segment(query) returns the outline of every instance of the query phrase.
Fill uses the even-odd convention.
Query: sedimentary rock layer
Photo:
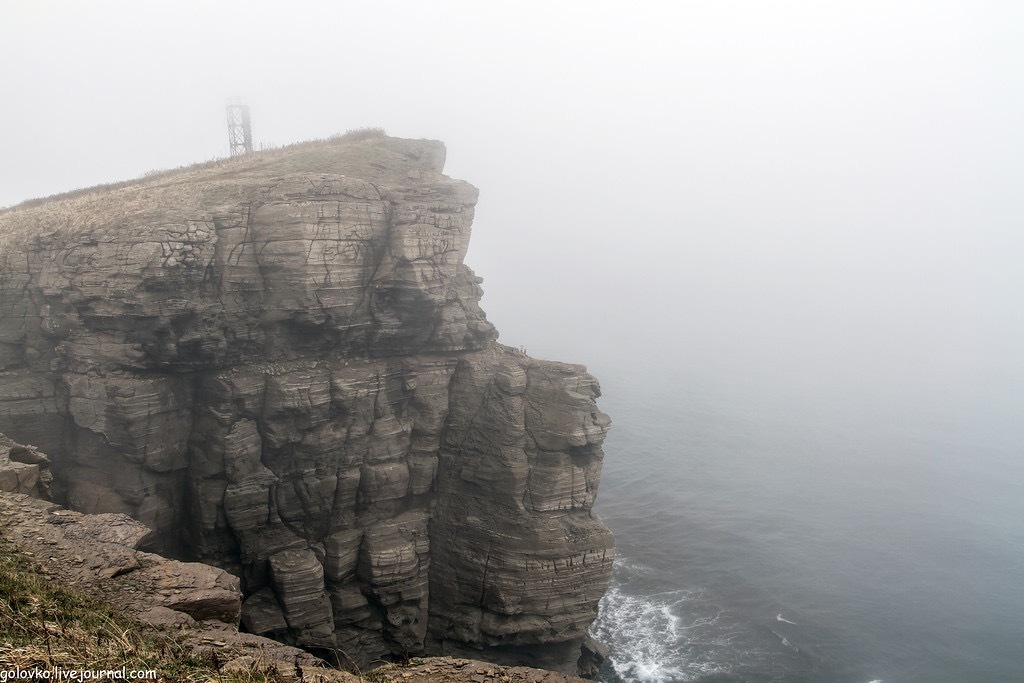
[[[55,495],[80,511],[126,513],[155,530],[154,546],[228,569],[243,579],[242,623],[249,629],[315,650],[339,650],[361,664],[384,656],[443,651],[571,670],[610,575],[614,542],[592,511],[609,420],[597,409],[598,383],[579,366],[536,360],[496,343],[497,334],[479,308],[480,281],[464,264],[477,193],[473,186],[441,175],[445,150],[439,142],[377,138],[320,143],[167,175],[125,187],[0,213],[0,430],[52,454]]]
[[[258,636],[237,631],[241,598],[238,579],[217,568],[193,562],[180,562],[139,550],[150,530],[123,514],[83,515],[30,495],[7,492],[4,479],[0,483],[0,552],[19,552],[36,561],[35,572],[57,583],[90,593],[134,618],[141,629],[173,632],[177,651],[195,657],[208,653],[224,674],[238,673],[258,677],[262,671],[275,681],[302,683],[360,683],[365,678],[340,671],[307,652]],[[496,667],[482,662],[443,657],[420,659],[374,671],[374,681],[474,683],[493,680],[508,683],[580,683],[580,679],[537,669]],[[16,455],[33,451],[14,443],[0,433],[0,460],[5,449],[12,448]],[[117,662],[93,662],[98,666],[113,665]]]

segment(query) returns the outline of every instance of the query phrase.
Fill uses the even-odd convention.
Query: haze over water
[[[12,0],[0,10],[0,72],[5,75],[0,127],[7,135],[0,170],[0,205],[227,154],[224,99],[235,94],[249,98],[257,143],[283,143],[377,125],[395,136],[441,138],[448,146],[447,172],[482,188],[468,264],[485,278],[483,306],[506,342],[539,357],[585,363],[603,383],[602,408],[614,418],[597,510],[617,534],[621,562],[597,632],[610,641],[619,677],[632,681],[932,682],[1022,679],[1024,552],[1024,230],[1024,5],[1011,2],[777,2],[255,3],[84,3]]]
[[[606,336],[588,347],[590,370],[603,380],[602,408],[614,416],[597,510],[617,535],[620,562],[595,633],[612,644],[614,667],[622,681],[946,682],[1023,678],[1024,606],[1024,437],[1021,338],[1013,323],[1018,315],[1000,288],[972,290],[969,306],[946,305],[945,295],[923,298],[930,311],[862,288],[834,311],[834,327],[816,326],[791,315],[835,283],[826,279],[810,291],[793,290],[774,299],[762,289],[748,294],[766,307],[733,301],[734,316],[668,304],[661,312],[643,297],[624,314],[636,322],[624,326],[615,311],[608,312],[609,338],[632,335],[633,345],[609,354]],[[535,330],[529,352],[567,358],[568,351],[545,330]],[[948,274],[915,286],[947,293],[959,283]]]
[[[928,681],[1017,680],[1023,672],[1018,646],[1023,639],[1024,503],[1020,495],[1022,428],[997,416],[964,413],[959,406],[913,408],[880,401],[872,390],[796,395],[777,390],[771,401],[748,384],[709,385],[696,376],[623,376],[608,372],[606,408],[617,411],[616,433],[609,437],[606,466],[598,511],[618,535],[620,559],[615,588],[605,602],[597,633],[610,640],[622,680],[697,680],[713,671],[731,676],[715,680],[788,681]]]

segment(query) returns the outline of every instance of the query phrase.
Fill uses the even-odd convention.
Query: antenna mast
[[[230,97],[227,101],[227,119],[230,149],[231,157],[253,152],[250,111],[243,97]]]

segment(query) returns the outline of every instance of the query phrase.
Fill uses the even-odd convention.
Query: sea
[[[611,584],[591,633],[609,647],[610,658],[601,679],[607,683],[707,682],[711,683],[968,683],[1024,681],[1024,422],[1018,373],[1007,377],[956,376],[942,385],[867,371],[838,373],[836,377],[692,367],[637,367],[611,360],[589,366],[604,387],[600,407],[612,417],[596,511],[617,537],[617,557]]]

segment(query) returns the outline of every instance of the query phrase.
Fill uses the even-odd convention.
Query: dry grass
[[[156,181],[171,178],[188,172],[246,166],[257,160],[266,160],[319,146],[344,144],[387,137],[386,132],[383,128],[358,128],[324,138],[313,139],[280,146],[273,146],[245,155],[233,157],[217,157],[206,161],[171,169],[156,169],[148,171],[138,178],[72,190],[38,198],[30,199],[10,207],[0,207],[0,215],[57,201],[75,198],[97,193],[102,193],[129,187],[134,187]]]
[[[39,573],[39,568],[18,552],[10,542],[0,538],[0,671],[12,672],[97,671],[108,670],[155,671],[158,681],[220,681],[226,683],[275,683],[282,680],[275,669],[256,659],[246,666],[233,668],[230,672],[221,671],[221,664],[212,657],[195,657],[175,638],[145,632],[140,626],[93,597],[64,586]]]
[[[390,185],[406,182],[409,168],[440,173],[444,160],[444,146],[435,141],[390,138],[379,128],[356,130],[327,139],[312,140],[229,158],[223,158],[167,171],[151,171],[140,178],[87,188],[27,201],[7,209],[0,209],[0,259],[10,248],[36,250],[30,243],[37,239],[51,245],[78,241],[78,236],[102,227],[108,233],[128,228],[172,224],[182,225],[189,220],[208,220],[211,208],[236,207],[260,200],[260,192],[272,187],[276,180],[291,174],[341,174]]]
[[[351,141],[362,140],[386,137],[386,132],[383,128],[373,127],[365,127],[346,131],[345,133],[332,136],[328,139],[333,140],[346,140]]]

